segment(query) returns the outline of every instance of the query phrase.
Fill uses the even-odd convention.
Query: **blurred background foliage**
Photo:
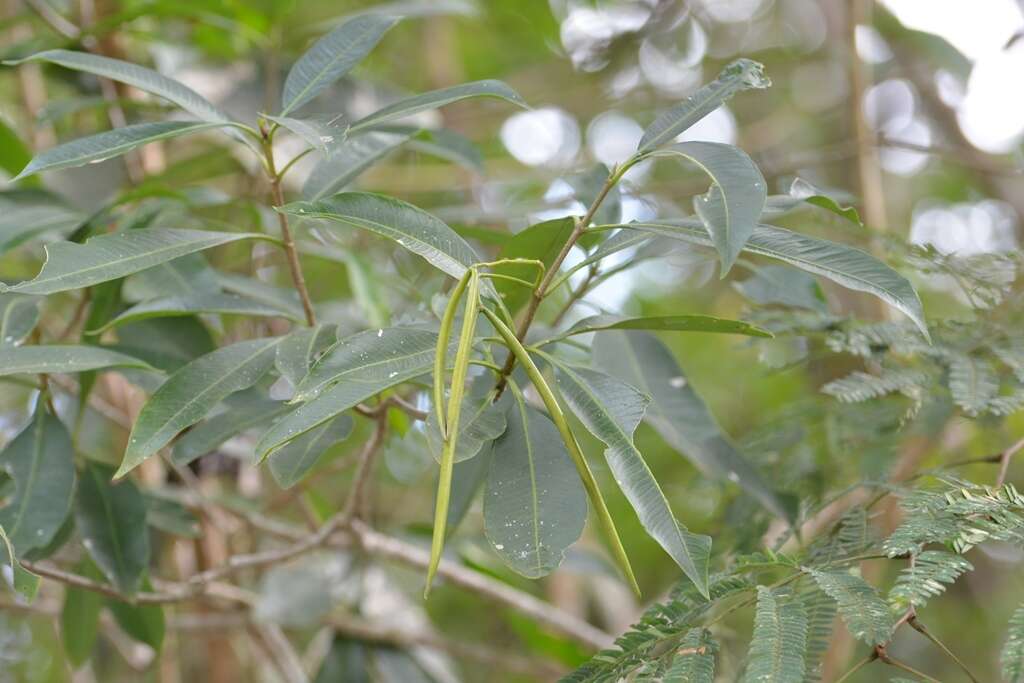
[[[397,96],[484,78],[502,78],[534,108],[520,113],[486,101],[459,104],[424,117],[472,140],[481,155],[453,164],[408,147],[393,153],[359,179],[358,187],[398,196],[436,214],[484,248],[536,221],[580,212],[569,179],[599,161],[611,165],[627,157],[655,113],[686,95],[739,55],[763,61],[774,87],[737,97],[686,133],[686,138],[736,143],[758,161],[773,193],[787,193],[798,178],[857,208],[864,225],[821,210],[801,211],[783,223],[794,229],[861,246],[900,266],[919,288],[938,343],[971,351],[1000,334],[1019,341],[1019,245],[1024,198],[1017,144],[1024,117],[1015,93],[987,120],[970,98],[984,60],[1004,60],[1004,91],[1019,90],[1021,11],[1011,3],[928,2],[936,12],[976,27],[972,49],[899,21],[907,3],[858,0],[444,0],[383,3],[264,0],[4,0],[0,10],[0,56],[13,59],[45,48],[90,46],[175,76],[242,120],[274,101],[291,61],[345,14],[368,10],[410,14],[356,72],[312,107],[326,117],[353,121]],[[885,481],[910,450],[915,471],[999,453],[1024,434],[1024,418],[959,407],[943,358],[933,367],[897,345],[910,334],[897,320],[851,340],[862,326],[886,321],[888,314],[865,297],[810,282],[803,302],[779,297],[742,267],[720,282],[712,253],[658,246],[639,267],[608,278],[581,305],[643,315],[697,312],[755,321],[780,333],[774,341],[695,334],[664,334],[688,378],[741,449],[806,514],[857,480]],[[270,224],[262,186],[253,182],[251,164],[213,134],[148,147],[129,157],[47,175],[45,202],[35,181],[0,190],[0,272],[5,280],[32,277],[41,261],[41,237],[67,233],[105,207],[104,220],[247,227]],[[332,645],[305,620],[323,604],[324,592],[404,624],[430,618],[446,635],[571,669],[591,654],[524,618],[443,585],[422,605],[416,572],[361,564],[356,556],[270,572],[264,610],[294,627],[299,644],[315,656]],[[199,630],[172,615],[162,658],[124,634],[100,640],[89,668],[70,674],[51,618],[0,606],[0,681],[276,680],[276,674],[230,628]],[[557,574],[538,583],[516,577],[488,551],[478,515],[468,517],[449,546],[464,562],[619,633],[678,579],[678,570],[641,528],[621,494],[610,485],[607,494],[646,594],[638,603],[610,569],[590,530]],[[165,104],[127,89],[104,93],[94,78],[30,63],[0,70],[0,165],[12,176],[36,149],[110,127],[114,116],[143,121]],[[390,244],[355,234],[332,250],[301,234],[311,294],[352,330],[399,320],[437,287]],[[1021,548],[992,544],[971,553],[975,570],[923,612],[931,630],[955,649],[982,680],[995,680],[1006,621],[1024,597]],[[769,516],[734,484],[710,479],[645,426],[637,441],[686,527],[714,537],[714,567],[759,548],[765,534],[778,533]],[[375,491],[374,517],[381,526],[426,540],[433,501],[433,464],[416,443],[389,442]],[[626,175],[622,220],[650,217],[680,204],[707,184],[696,175],[648,163]],[[242,501],[283,495],[227,452],[201,461],[196,473],[211,492]],[[336,642],[317,681],[351,680],[352,658],[371,657],[379,680],[412,681],[428,674],[386,649]],[[909,364],[927,376],[867,402],[843,402],[843,387],[828,384],[858,370]],[[913,633],[900,633],[890,651],[940,680],[958,680],[959,672]],[[435,680],[536,680],[470,660],[433,659]],[[115,463],[124,439],[91,413],[82,418],[90,456]],[[329,464],[308,490],[306,505],[330,509],[351,472]],[[2,439],[10,437],[29,411],[28,390],[5,384],[0,396]],[[724,681],[736,672],[750,629],[750,611],[723,625],[722,649],[737,655],[720,670]],[[839,633],[825,660],[830,681],[852,661],[854,644]],[[268,283],[286,284],[284,265],[256,250],[256,274]],[[224,553],[243,538],[212,539],[208,530],[191,554]],[[248,246],[219,250],[217,266],[247,269]],[[863,573],[884,586],[900,567],[868,562]],[[46,314],[57,331],[74,315],[70,297]],[[990,462],[959,469],[959,475],[989,483],[995,475]],[[352,439],[331,451],[331,462],[343,463],[360,439]],[[173,569],[182,552],[166,544],[162,562]],[[111,211],[108,202],[127,186],[135,194]],[[850,680],[873,681],[888,673],[869,668]],[[362,595],[342,579],[360,573]],[[304,173],[302,162],[289,180],[297,191]],[[998,370],[1012,384],[1012,363]],[[1019,481],[1020,464],[1011,467],[1009,481]]]

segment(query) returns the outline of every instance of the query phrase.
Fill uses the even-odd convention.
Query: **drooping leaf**
[[[893,619],[886,603],[872,586],[859,577],[845,571],[823,571],[812,569],[805,569],[814,579],[820,588],[835,601],[840,615],[853,636],[871,646],[882,644],[888,641],[893,629]]]
[[[313,467],[327,449],[348,437],[355,424],[351,416],[343,415],[324,423],[295,439],[273,453],[268,462],[269,468],[278,485],[284,488],[289,488],[299,482]]]
[[[159,604],[131,604],[113,599],[107,599],[106,605],[123,631],[136,641],[146,644],[158,653],[161,649],[166,629],[163,607]],[[148,591],[152,590],[147,578],[142,584],[142,588]]]
[[[552,339],[563,339],[574,335],[606,330],[641,330],[706,332],[736,334],[758,337],[769,338],[773,336],[769,331],[743,321],[732,320],[697,314],[639,317],[633,318],[607,314],[599,314],[582,319],[565,332],[558,335]]]
[[[118,343],[112,347],[129,354],[138,357],[165,372],[173,372],[198,357],[212,351],[216,348],[209,331],[195,316],[171,319],[154,318],[127,324],[117,329]]]
[[[371,131],[361,135],[350,137],[333,147],[330,155],[321,159],[311,172],[303,186],[302,195],[311,201],[323,199],[342,191],[360,175],[378,161],[410,140],[414,129],[404,132]]]
[[[528,578],[538,578],[551,572],[561,564],[565,552],[581,535],[587,516],[586,494],[556,428],[546,416],[525,404],[519,396],[507,412],[508,428],[493,444],[493,455],[484,495],[484,518],[486,534],[493,548],[509,567]]]
[[[313,148],[325,153],[331,153],[336,146],[345,141],[347,133],[344,127],[338,125],[332,120],[322,120],[314,118],[300,118],[272,116],[264,114],[265,118],[285,128],[298,136]]]
[[[58,49],[41,52],[8,64],[18,64],[28,61],[45,61],[71,69],[86,72],[123,83],[166,99],[205,121],[225,123],[231,121],[230,117],[197,93],[180,82],[162,75],[150,69],[119,60],[92,54]]]
[[[38,576],[26,570],[18,560],[15,554],[14,547],[2,525],[0,527],[0,540],[6,548],[7,564],[11,567],[12,575],[12,585],[15,592],[31,604],[38,591],[40,580]]]
[[[758,225],[743,250],[783,261],[808,272],[823,276],[849,289],[870,293],[902,312],[910,318],[926,338],[930,339],[920,299],[909,281],[884,263],[863,251],[850,246],[811,237],[773,226]],[[705,246],[713,246],[706,229],[700,222],[686,219],[663,222],[626,223],[623,227],[646,232]]]
[[[271,368],[280,338],[265,338],[240,342],[220,348],[189,363],[170,376],[144,404],[132,429],[122,462],[115,476],[122,477],[148,457],[163,447],[182,430],[203,418],[212,408],[229,395],[252,386]]]
[[[1024,683],[1024,604],[1016,609],[1011,618],[1007,627],[1007,636],[1001,652],[1000,660],[1003,678],[1008,683]]]
[[[186,465],[198,458],[215,450],[227,440],[248,430],[260,427],[287,412],[289,408],[286,403],[269,399],[260,391],[254,389],[241,392],[227,399],[227,409],[220,413],[201,422],[179,438],[174,445],[172,459],[176,464]]]
[[[294,401],[305,401],[315,397],[332,384],[339,382],[354,382],[373,383],[387,380],[405,374],[411,370],[420,375],[433,359],[438,337],[435,332],[418,328],[397,327],[385,329],[368,330],[340,339],[324,351],[297,386]]]
[[[174,121],[162,121],[137,124],[107,131],[66,142],[36,155],[17,176],[15,180],[46,171],[83,166],[90,163],[96,163],[122,155],[138,147],[154,142],[182,136],[222,126],[225,124],[213,122]]]
[[[499,259],[509,259],[518,258],[540,260],[546,268],[550,268],[559,253],[568,240],[575,226],[573,218],[560,218],[539,223],[532,225],[517,233],[504,244],[499,254]],[[509,310],[514,314],[527,302],[531,295],[531,290],[519,283],[500,279],[495,281],[495,288]],[[501,274],[515,277],[531,282],[537,282],[538,268],[524,264],[504,264],[496,267],[494,271]]]
[[[163,297],[148,300],[133,306],[92,332],[99,333],[126,323],[157,317],[177,317],[201,314],[241,315],[250,316],[281,317],[295,319],[293,312],[270,307],[238,295],[213,292],[207,292],[192,295]]]
[[[845,219],[862,228],[863,224],[856,209],[851,206],[844,206],[834,197],[824,192],[801,178],[795,178],[787,195],[770,195],[766,202],[763,218],[767,220],[777,215],[782,215],[801,207],[808,205],[824,209]]]
[[[744,679],[745,683],[803,683],[805,670],[804,650],[806,646],[807,626],[806,614],[798,601],[774,593],[764,586],[759,586],[753,636],[750,645],[749,661]]]
[[[492,402],[493,396],[489,393],[479,393],[467,392],[463,400],[459,423],[458,435],[454,455],[454,462],[458,463],[476,456],[486,444],[492,441],[502,434],[506,428],[505,410],[498,404]],[[428,445],[435,459],[440,462],[443,443],[443,438],[438,424],[436,411],[431,411],[426,422],[425,431]]]
[[[132,595],[138,590],[147,567],[150,555],[149,538],[146,528],[146,505],[144,497],[131,479],[112,484],[113,468],[89,461],[82,472],[75,499],[75,512],[76,526],[83,539],[83,543],[91,558],[113,586],[126,595]]]
[[[405,118],[420,112],[439,108],[461,100],[477,97],[488,97],[501,99],[524,108],[528,106],[517,93],[505,83],[495,80],[483,80],[462,84],[425,93],[406,98],[385,107],[353,123],[349,128],[350,134]]]
[[[722,277],[728,272],[757,225],[767,197],[766,183],[759,169],[746,153],[731,145],[707,142],[683,142],[652,153],[653,157],[671,156],[681,158],[696,164],[714,183],[707,193],[695,198],[694,208],[706,227],[722,263]]]
[[[461,278],[468,267],[480,260],[470,245],[441,220],[408,203],[381,195],[348,191],[320,201],[290,203],[278,209],[298,218],[318,218],[370,231],[394,241],[408,250],[420,256],[439,269],[455,278]]]
[[[9,539],[20,556],[34,549],[45,547],[54,537],[68,516],[75,482],[75,471],[72,458],[73,449],[70,436],[59,419],[48,413],[44,402],[39,401],[31,422],[0,452],[0,466],[12,480],[16,489],[0,510],[0,524],[6,531]]]
[[[152,369],[148,364],[141,360],[118,352],[96,346],[72,345],[29,345],[17,347],[10,346],[0,347],[0,375],[51,373],[74,373],[113,367]]]
[[[37,278],[11,286],[0,284],[0,293],[7,291],[42,295],[86,287],[122,277],[179,257],[224,244],[245,239],[268,239],[263,235],[252,233],[228,233],[179,229],[154,228],[99,235],[82,244],[70,242],[57,242],[46,245],[46,260]]]
[[[770,86],[772,82],[764,75],[762,64],[746,59],[741,59],[731,63],[722,70],[716,80],[704,86],[677,106],[662,113],[644,132],[638,146],[638,152],[650,151],[670,142],[680,134],[717,108],[736,93],[751,88],[761,89]]]
[[[103,599],[100,593],[67,586],[60,618],[60,626],[61,640],[66,654],[73,667],[79,668],[90,658],[97,639],[100,613],[103,603]],[[79,572],[93,579],[101,579],[100,575],[91,562],[85,559]]]
[[[694,583],[702,594],[707,594],[708,561],[711,543],[710,537],[692,534],[676,520],[666,497],[643,457],[633,443],[633,433],[640,422],[650,399],[619,379],[591,370],[558,364],[557,369],[557,382],[562,395],[587,429],[606,444],[605,458],[616,481],[635,511],[648,534],[657,541]]]
[[[20,344],[34,330],[39,318],[39,298],[14,294],[0,294],[0,346],[8,346]]]
[[[282,116],[286,116],[312,99],[347,73],[371,51],[389,29],[397,23],[398,18],[377,14],[356,15],[320,39],[293,65],[286,78],[282,95]]]
[[[688,380],[669,350],[654,335],[641,331],[610,331],[596,336],[593,348],[594,365],[652,397],[644,419],[653,426],[667,443],[690,459],[703,471],[710,475],[735,482],[774,514],[785,519],[792,519],[792,513],[777,494],[771,489],[760,474],[733,445],[703,401],[690,385]]]

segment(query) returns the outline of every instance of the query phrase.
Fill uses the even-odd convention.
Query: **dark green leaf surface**
[[[671,446],[689,458],[706,474],[736,482],[776,516],[791,519],[791,513],[763,478],[732,444],[702,400],[690,385],[688,380],[669,350],[653,335],[640,331],[612,331],[597,335],[593,348],[594,364],[598,367],[650,396],[652,400],[644,417]]]
[[[29,603],[33,601],[38,591],[40,580],[38,576],[25,569],[16,557],[13,545],[10,541],[2,525],[0,528],[0,540],[6,549],[7,563],[12,569],[13,588],[16,593]]]
[[[280,338],[265,338],[240,342],[220,348],[193,361],[171,375],[144,404],[132,429],[124,456],[116,476],[121,478],[148,457],[155,453],[185,428],[199,421],[227,396],[255,384],[272,366]]]
[[[152,604],[132,605],[118,600],[108,599],[106,605],[113,615],[119,626],[133,639],[150,647],[159,652],[163,642],[166,628],[163,607],[158,604]],[[152,590],[147,579],[142,586],[147,591]]]
[[[61,641],[68,659],[75,668],[81,667],[90,657],[97,639],[100,613],[103,603],[103,597],[98,593],[78,588],[68,587],[65,591],[65,596],[60,618]]]
[[[82,288],[129,275],[176,258],[224,244],[245,239],[267,239],[262,235],[251,233],[229,233],[163,228],[159,229],[141,229],[97,236],[82,244],[70,242],[57,242],[46,245],[46,261],[36,278],[12,286],[0,285],[0,293],[6,291],[42,295]]]
[[[538,260],[544,263],[546,268],[550,267],[573,231],[575,223],[572,218],[561,218],[534,224],[517,233],[505,243],[499,254],[500,259],[520,258]],[[493,285],[509,310],[514,313],[526,304],[531,295],[531,291],[521,284],[505,280],[497,279]],[[522,264],[509,264],[496,267],[495,272],[519,278],[531,282],[537,281],[538,268]]]
[[[289,408],[285,403],[267,398],[259,388],[245,391],[227,399],[227,407],[224,411],[201,422],[184,434],[174,443],[172,460],[179,465],[187,465],[198,458],[215,450],[226,441],[248,430],[261,427],[287,412]]]
[[[177,317],[202,314],[241,315],[249,316],[294,318],[293,312],[270,307],[234,294],[209,292],[190,295],[164,297],[148,300],[133,306],[99,328],[91,331],[98,333],[129,322],[159,317]]]
[[[115,484],[111,482],[114,472],[113,468],[90,461],[82,472],[76,496],[75,511],[76,526],[83,539],[83,543],[96,565],[116,589],[127,595],[133,595],[139,588],[150,558],[149,538],[146,528],[146,501],[133,481],[127,480]]]
[[[348,437],[354,426],[354,421],[350,416],[342,415],[305,433],[274,452],[268,461],[269,468],[276,482],[283,488],[289,488],[303,479],[327,449]]]
[[[645,529],[673,559],[703,594],[707,594],[708,561],[711,543],[710,537],[692,534],[676,520],[666,497],[642,455],[633,444],[633,434],[642,419],[650,399],[619,379],[586,368],[571,368],[559,363],[557,371],[557,383],[561,394],[587,429],[606,444],[605,457],[614,478],[637,514]]]
[[[0,294],[0,346],[7,346],[19,344],[30,334],[37,324],[39,317],[39,300],[35,297],[12,294]]]
[[[600,314],[582,319],[565,332],[554,337],[560,339],[579,334],[605,330],[638,330],[706,332],[736,334],[768,338],[773,336],[771,332],[745,322],[698,314],[642,317],[633,318],[606,314]]]
[[[484,494],[484,520],[487,537],[502,560],[518,573],[531,579],[547,575],[562,563],[566,549],[580,537],[587,518],[586,493],[556,428],[550,420],[517,397],[508,410],[508,430],[493,443],[493,456]]]
[[[410,141],[415,129],[402,132],[373,131],[349,138],[331,148],[331,154],[320,160],[310,173],[302,189],[302,195],[311,202],[329,197],[343,190],[371,166],[388,154]]]
[[[68,516],[75,482],[72,445],[70,436],[60,420],[48,413],[43,402],[39,402],[32,420],[0,453],[0,466],[13,481],[15,488],[13,494],[0,509],[0,522],[19,556],[50,543]]]

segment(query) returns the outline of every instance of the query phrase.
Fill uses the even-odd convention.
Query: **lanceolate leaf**
[[[847,288],[872,294],[907,315],[915,324],[925,337],[929,338],[921,301],[909,281],[884,263],[863,251],[850,246],[811,237],[773,226],[758,225],[743,250],[783,261],[799,268],[825,277]],[[650,222],[626,224],[621,226],[705,246],[714,246],[703,224],[695,220],[680,219],[667,222]]]
[[[638,147],[638,152],[646,152],[671,142],[680,134],[711,112],[736,93],[750,88],[766,88],[772,84],[764,74],[762,64],[746,59],[740,59],[728,65],[713,82],[704,86],[677,106],[663,113],[645,130]]]
[[[124,83],[168,100],[206,121],[226,123],[232,121],[229,117],[200,95],[180,82],[162,75],[150,69],[126,62],[93,54],[63,50],[48,50],[12,63],[16,64],[26,61],[45,61],[76,70],[90,73]]]
[[[106,605],[123,631],[138,642],[144,643],[158,652],[161,648],[166,628],[162,605],[156,604],[142,604],[134,605],[119,600],[107,599]],[[141,588],[147,591],[153,591],[148,579],[144,579]]]
[[[804,652],[807,638],[807,617],[802,605],[791,597],[780,596],[763,586],[759,586],[756,612],[747,670],[744,679],[745,683],[799,683],[804,680],[805,668]]]
[[[309,200],[314,201],[328,197],[341,191],[372,165],[410,140],[414,128],[407,132],[395,132],[373,131],[349,138],[332,148],[330,155],[322,159],[312,170],[302,189],[303,196]]]
[[[270,307],[238,295],[215,292],[209,292],[182,296],[171,296],[148,300],[133,306],[91,333],[99,333],[126,323],[157,317],[177,317],[201,314],[216,314],[295,318],[293,312]]]
[[[230,394],[252,386],[271,368],[280,338],[266,338],[240,342],[218,349],[191,362],[170,376],[144,404],[133,427],[123,459],[116,476],[121,478],[148,457],[164,446],[182,430],[200,420],[215,406]]]
[[[348,437],[354,427],[354,421],[350,416],[342,415],[313,429],[274,452],[268,462],[270,471],[280,487],[288,488],[299,482],[313,467],[328,448]]]
[[[66,205],[61,198],[54,194],[38,190],[18,190],[0,193],[0,254],[14,248],[32,238],[50,233],[65,234],[81,224],[86,217],[78,211]]]
[[[42,295],[86,287],[125,276],[185,255],[243,239],[268,239],[263,235],[252,233],[228,233],[179,229],[154,228],[133,230],[97,236],[82,244],[70,242],[57,242],[46,245],[46,260],[37,278],[11,286],[0,284],[0,293],[7,291]]]
[[[470,245],[441,220],[406,202],[377,194],[351,192],[339,194],[321,201],[290,203],[278,210],[302,218],[319,218],[370,231],[392,240],[412,252],[420,256],[439,269],[457,279],[462,277],[467,267],[481,260]]]
[[[78,588],[67,587],[60,619],[62,644],[70,662],[76,668],[82,666],[90,657],[97,638],[100,613],[103,602],[102,594]],[[87,559],[83,563],[89,569],[84,572],[89,578],[100,579],[99,572],[94,569]]]
[[[463,400],[459,423],[459,432],[454,453],[454,462],[457,463],[475,457],[485,445],[500,436],[506,429],[505,410],[498,404],[492,402],[493,395],[467,392]],[[435,460],[440,461],[443,444],[443,438],[438,424],[436,411],[430,411],[425,428],[427,442]]]
[[[174,121],[163,121],[138,124],[124,127],[73,140],[45,151],[35,156],[14,180],[45,171],[81,166],[90,163],[97,163],[123,154],[137,147],[157,141],[172,138],[222,126],[225,124],[213,122]]]
[[[609,375],[583,368],[571,368],[559,363],[557,371],[558,385],[563,396],[589,431],[606,443],[605,457],[614,478],[636,512],[646,530],[676,562],[702,593],[707,594],[708,563],[711,541],[709,537],[692,534],[676,520],[667,499],[642,456],[633,443],[633,434],[643,416],[649,400],[632,387]]]
[[[291,112],[312,99],[347,73],[373,49],[383,36],[399,20],[393,17],[376,14],[355,16],[321,38],[294,64],[287,76],[282,95],[282,116],[286,116]]]
[[[31,153],[15,131],[4,117],[0,117],[0,168],[11,178],[30,161]]]
[[[723,277],[729,270],[760,219],[767,194],[765,181],[756,165],[742,150],[730,145],[707,142],[684,142],[654,153],[650,156],[675,156],[694,162],[709,176],[713,184],[707,193],[694,199],[694,207],[710,233],[714,246],[720,255]]]
[[[823,571],[808,569],[808,573],[812,576],[822,590],[836,602],[839,613],[853,636],[871,646],[877,645],[887,642],[893,630],[893,620],[887,605],[874,588],[859,577],[845,571]]]
[[[19,344],[30,334],[37,324],[39,316],[39,298],[14,294],[0,294],[0,346],[9,346]]]
[[[262,392],[254,389],[237,394],[238,400],[233,396],[226,399],[227,407],[223,412],[205,420],[194,427],[175,442],[173,452],[173,461],[180,465],[185,465],[204,455],[213,451],[229,439],[251,429],[262,427],[289,410],[288,405],[281,401],[275,401],[265,397]]]
[[[63,345],[31,345],[17,347],[9,346],[0,348],[0,375],[50,373],[74,373],[113,367],[121,367],[143,369],[152,369],[146,362],[121,353],[95,346]]]
[[[326,153],[330,153],[334,147],[346,140],[346,132],[344,128],[329,121],[324,121],[317,119],[301,119],[286,117],[269,116],[264,114],[265,118],[279,125],[296,134],[312,147]]]
[[[758,337],[769,338],[773,336],[771,332],[742,321],[732,320],[697,314],[630,318],[616,315],[601,314],[585,318],[573,325],[570,329],[555,338],[559,339],[585,333],[606,330],[646,330],[707,332],[737,334]]]
[[[336,341],[337,327],[332,325],[319,324],[313,327],[306,327],[295,330],[286,336],[282,340],[277,349],[275,360],[275,366],[279,373],[290,382],[293,387],[297,387],[303,378],[305,378],[311,367],[321,354]]]
[[[69,512],[75,478],[75,472],[72,458],[73,450],[70,437],[60,420],[48,413],[43,402],[38,402],[33,420],[0,452],[0,466],[14,482],[14,493],[0,510],[0,523],[20,556],[31,550],[44,547],[51,541],[66,519]]]
[[[31,604],[37,594],[40,581],[39,577],[25,569],[18,560],[15,554],[13,545],[10,541],[2,525],[0,527],[0,540],[3,544],[6,551],[7,563],[11,568],[13,581],[12,580],[14,591]]]
[[[339,382],[375,383],[388,380],[412,371],[419,375],[433,360],[438,337],[436,333],[428,330],[398,327],[367,330],[339,340],[322,354],[296,388],[295,401],[305,401],[315,397],[330,385]]]
[[[534,224],[517,233],[505,243],[499,254],[499,258],[504,259],[520,258],[538,260],[544,263],[546,269],[551,266],[573,231],[575,223],[572,218],[561,218]],[[519,283],[499,279],[493,284],[510,312],[514,313],[525,304],[530,297],[532,291]],[[534,266],[523,264],[503,264],[495,268],[495,272],[516,277],[534,283],[538,276],[538,269]]]
[[[484,495],[484,520],[486,534],[493,548],[512,569],[530,579],[547,575],[561,564],[566,549],[578,539],[586,522],[587,512],[586,493],[556,428],[546,416],[527,406],[521,397],[516,397],[508,411],[508,429],[493,445],[493,455]]]
[[[526,104],[519,95],[506,84],[496,80],[481,80],[425,93],[407,98],[385,107],[361,119],[350,126],[349,131],[353,133],[389,122],[393,122],[420,112],[438,108],[464,99],[476,97],[489,97],[502,99],[525,108]]]
[[[95,563],[111,583],[121,592],[130,595],[137,591],[148,564],[150,551],[146,526],[146,506],[145,499],[132,481],[126,480],[115,484],[111,482],[114,469],[90,461],[83,470],[76,496],[76,526],[83,538],[85,547]]]
[[[700,397],[693,389],[669,350],[654,335],[641,331],[610,331],[596,336],[593,351],[594,365],[652,397],[645,418],[671,446],[689,458],[707,474],[734,481],[774,514],[782,518],[791,519],[791,513],[762,477],[729,441]]]

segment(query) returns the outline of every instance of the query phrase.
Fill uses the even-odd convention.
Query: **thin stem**
[[[1000,487],[1004,485],[1007,477],[1010,462],[1013,456],[1022,449],[1024,449],[1024,437],[1003,452],[1000,456],[1000,468],[996,483],[996,487]]]
[[[849,670],[834,682],[837,683],[843,683],[846,681],[859,670],[878,659],[878,655],[875,651],[868,655],[859,661]]]
[[[940,640],[929,631],[915,616],[909,619],[908,624],[923,635],[947,655],[965,674],[973,683],[980,683],[979,679],[975,676],[960,658],[954,653]]]
[[[930,683],[942,683],[941,681],[913,668],[906,664],[890,657],[884,651],[879,653],[878,658],[886,664],[895,668],[899,669]]]
[[[301,301],[307,325],[311,327],[316,324],[316,317],[308,291],[295,243],[290,227],[287,215],[280,211],[276,211],[278,218],[284,248],[292,280]],[[271,136],[264,130],[262,140],[265,163],[270,182],[273,207],[277,209],[285,204],[281,180],[281,176],[276,170]]]

